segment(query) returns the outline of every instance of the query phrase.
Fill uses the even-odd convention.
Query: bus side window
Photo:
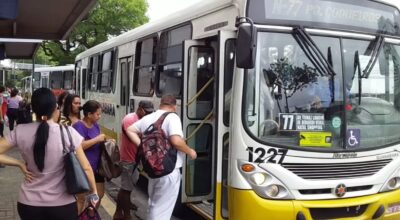
[[[113,61],[114,53],[113,51],[109,51],[101,55],[102,59],[101,65],[99,65],[101,68],[100,74],[98,78],[99,78],[100,82],[98,83],[100,88],[100,91],[103,92],[111,92],[111,90],[113,82],[112,78],[113,74]]]
[[[157,88],[157,94],[161,96],[167,94],[171,94],[180,97],[182,94],[182,53],[183,41],[191,39],[192,30],[190,25],[186,25],[170,30],[161,33],[160,40],[160,52],[158,74],[159,77],[157,77],[158,81],[156,84]]]
[[[135,95],[150,96],[154,95],[154,75],[155,71],[156,55],[157,37],[152,37],[139,42],[138,42],[136,46],[136,52],[135,63],[133,92]]]
[[[90,58],[90,62],[88,76],[88,87],[89,91],[96,91],[97,89],[98,70],[98,56],[96,55]]]
[[[83,69],[82,72],[82,97],[80,98],[85,99],[86,97],[86,89],[88,88],[87,85],[87,69]]]

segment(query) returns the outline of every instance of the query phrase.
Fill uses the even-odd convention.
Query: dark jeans
[[[17,205],[18,213],[21,219],[22,220],[75,220],[78,218],[77,211],[77,206],[76,202],[62,206],[43,207],[26,205],[18,202]]]
[[[11,132],[14,128],[14,123],[16,122],[18,115],[18,109],[10,108],[8,108],[7,113],[8,120],[9,124],[9,128]]]

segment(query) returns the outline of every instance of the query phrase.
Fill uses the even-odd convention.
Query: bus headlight
[[[395,178],[391,178],[388,182],[388,187],[392,189],[394,189],[398,187],[399,186],[399,182],[400,178],[398,177],[393,177]]]
[[[399,169],[388,179],[381,189],[380,192],[384,192],[399,189],[400,187],[400,169]]]
[[[266,173],[255,173],[251,175],[250,179],[257,185],[261,185],[265,182],[267,178],[265,174]]]
[[[242,175],[252,188],[257,195],[264,198],[271,199],[292,199],[294,198],[287,188],[280,180],[257,165],[253,163],[250,163],[246,161],[238,161],[238,167]]]
[[[279,194],[279,188],[278,186],[273,184],[274,185],[270,185],[266,187],[266,194],[270,197],[274,198],[278,196]]]

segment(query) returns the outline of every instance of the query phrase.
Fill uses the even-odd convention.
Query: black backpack
[[[164,132],[161,127],[163,122],[166,117],[170,112],[166,112],[155,122],[148,127],[143,133],[141,137],[141,143],[138,149],[137,156],[137,161],[141,161],[144,170],[150,178],[158,178],[167,175],[172,172],[175,168],[177,157],[177,151],[171,144],[168,138]]]

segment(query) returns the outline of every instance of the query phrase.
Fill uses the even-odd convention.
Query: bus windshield
[[[327,61],[332,66],[334,74],[318,71],[315,61],[311,61],[292,33],[282,33],[258,32],[256,67],[246,73],[244,112],[245,124],[252,136],[264,143],[275,146],[321,150],[360,150],[368,148],[384,147],[400,141],[400,106],[400,83],[398,79],[400,71],[397,67],[400,63],[400,46],[386,40],[380,50],[376,50],[377,39],[363,40],[318,36],[310,36]],[[371,62],[374,52],[378,54],[375,62],[371,66]],[[370,64],[368,74],[363,74]]]

